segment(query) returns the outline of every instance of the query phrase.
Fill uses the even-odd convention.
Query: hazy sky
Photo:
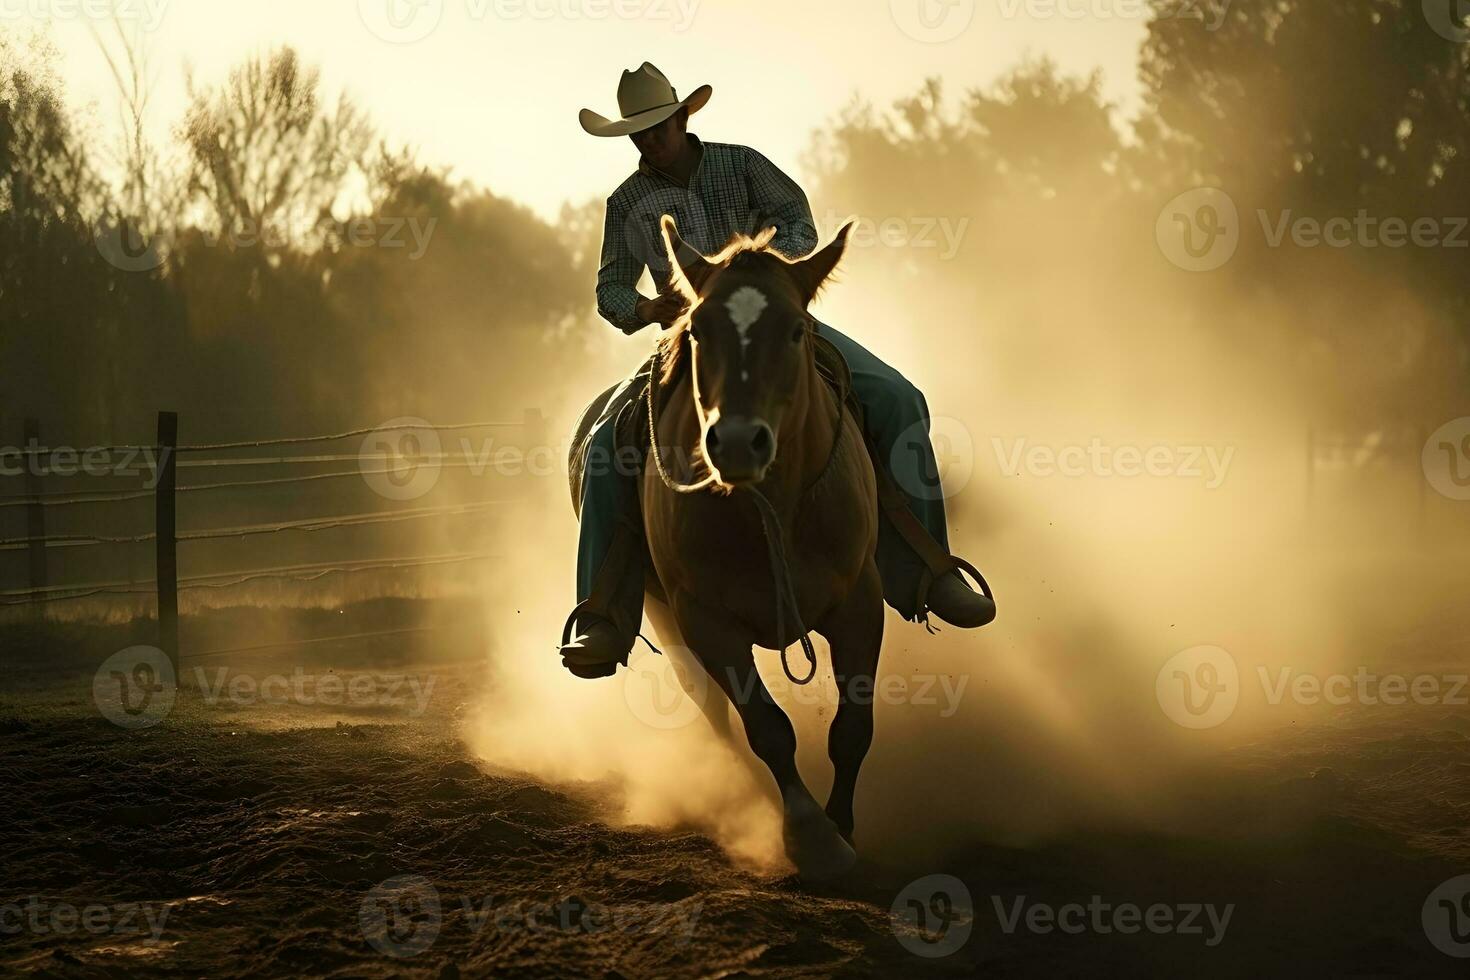
[[[244,56],[287,42],[322,69],[329,90],[345,87],[389,137],[417,145],[425,159],[553,216],[563,200],[606,194],[632,169],[637,157],[626,139],[599,140],[583,134],[575,117],[584,105],[615,116],[615,85],[622,70],[650,59],[667,73],[683,95],[705,81],[715,86],[715,97],[691,127],[707,139],[753,144],[795,174],[812,129],[831,117],[856,93],[880,106],[914,90],[926,75],[940,75],[952,93],[988,82],[1028,52],[1049,55],[1070,71],[1104,70],[1109,97],[1130,112],[1136,99],[1135,59],[1145,29],[1141,0],[519,0],[0,0],[0,30],[43,26],[63,53],[63,73],[74,104],[94,103],[101,122],[113,123],[115,92],[88,26],[112,30],[96,13],[142,25],[157,76],[152,126],[165,135],[184,108],[183,64],[191,63],[201,81],[215,81]]]

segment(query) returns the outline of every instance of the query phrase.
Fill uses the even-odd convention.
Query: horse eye
[[[798,321],[791,338],[793,343],[798,343],[802,341],[807,331],[806,321],[802,321]]]

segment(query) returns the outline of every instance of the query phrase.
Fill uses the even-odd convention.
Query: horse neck
[[[805,366],[799,377],[795,394],[786,414],[778,442],[778,455],[770,474],[760,488],[776,506],[794,508],[826,468],[836,435],[839,418],[824,390],[826,384],[817,370],[814,356],[809,353]]]

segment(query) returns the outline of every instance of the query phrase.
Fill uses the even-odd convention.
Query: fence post
[[[159,646],[172,661],[176,677],[181,676],[179,669],[176,533],[176,457],[178,418],[175,412],[159,412],[157,423],[158,462],[160,467],[155,493],[156,573],[158,632]]]
[[[30,499],[27,508],[27,528],[29,564],[29,580],[32,591],[32,600],[38,603],[36,608],[39,613],[39,603],[48,584],[47,554],[45,538],[44,508],[41,501],[41,481],[37,465],[42,457],[34,455],[22,455],[25,466],[25,478],[26,492]],[[23,452],[40,449],[39,424],[37,419],[27,417],[24,421]]]

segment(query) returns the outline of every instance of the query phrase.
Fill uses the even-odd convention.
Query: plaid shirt
[[[661,294],[669,287],[671,277],[659,222],[663,213],[674,216],[681,238],[704,254],[716,254],[738,233],[754,234],[771,225],[778,229],[770,247],[793,259],[811,253],[817,245],[818,236],[807,198],[797,184],[756,150],[744,146],[701,142],[689,134],[702,154],[686,188],[640,159],[639,169],[607,199],[605,227],[596,292],[600,316],[628,334],[644,327],[634,309],[641,297],[635,286],[647,266]]]

